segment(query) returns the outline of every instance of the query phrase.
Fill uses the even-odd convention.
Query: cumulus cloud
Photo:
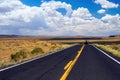
[[[69,16],[71,14],[72,10],[71,5],[64,2],[60,3],[62,2],[49,1],[51,2],[45,2],[42,4],[41,5],[42,8],[47,12],[51,11],[52,13],[52,11],[55,12],[56,10],[56,14],[57,13],[56,9],[61,8],[65,8],[67,12],[66,15],[67,16]],[[53,14],[49,16],[51,16],[51,17],[55,14]],[[51,4],[52,4],[52,5],[51,6]]]
[[[120,28],[120,15],[118,14],[114,15],[106,14],[105,16],[100,19],[103,20],[105,22],[107,22],[105,23],[109,25],[107,26],[112,26],[112,28],[116,28],[116,29]]]
[[[104,14],[106,11],[107,10],[101,9],[97,11],[99,14]]]
[[[100,4],[102,8],[108,9],[109,8],[117,8],[119,5],[120,4],[116,4],[107,0],[95,0],[96,5],[97,4]]]
[[[78,9],[74,10],[72,10],[72,6],[71,5],[64,2],[56,1],[43,2],[39,7],[34,7],[36,6],[31,7],[24,4],[19,0],[1,0],[0,3],[0,34],[10,34],[35,35],[108,35],[115,32],[120,34],[120,30],[117,28],[120,28],[120,15],[118,14],[114,15],[110,15],[108,14],[103,17],[100,19],[98,19],[93,16],[92,15],[88,9],[83,7],[79,7]],[[64,15],[56,10],[60,8],[62,8],[66,9],[66,15]],[[103,13],[105,11],[102,11],[99,13]]]
[[[26,6],[21,3],[20,1],[16,0],[10,0],[12,1],[6,0],[0,0],[0,13],[4,13],[9,12],[13,10],[20,9],[24,9]]]
[[[91,17],[91,15],[88,9],[86,8],[80,7],[82,8],[78,8],[78,9],[73,11],[72,16],[72,17],[76,17],[84,19]]]

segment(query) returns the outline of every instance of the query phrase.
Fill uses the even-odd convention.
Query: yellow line
[[[66,80],[67,77],[74,66],[80,56],[81,52],[82,52],[85,45],[83,45],[80,50],[79,52],[78,50],[78,53],[74,60],[72,62],[70,66],[69,64],[69,66],[65,72],[60,79],[61,80]]]
[[[64,67],[64,70],[69,69],[67,68],[71,65],[72,61],[72,60],[68,62],[70,63],[66,63],[68,64]]]

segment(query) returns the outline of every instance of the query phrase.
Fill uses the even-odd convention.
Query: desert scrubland
[[[27,60],[32,58],[45,55],[50,53],[56,51],[63,49],[70,46],[71,45],[64,44],[54,43],[46,41],[36,40],[25,40],[11,39],[7,40],[9,39],[1,39],[0,42],[0,67],[11,65]]]

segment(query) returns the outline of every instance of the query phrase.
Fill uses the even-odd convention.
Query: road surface
[[[120,66],[119,61],[117,62],[114,60],[104,54],[99,50],[93,46],[91,45],[76,45],[74,46],[61,51],[55,53],[51,55],[34,60],[8,69],[0,70],[0,80],[120,80]]]

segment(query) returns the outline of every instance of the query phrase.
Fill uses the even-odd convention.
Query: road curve
[[[0,80],[61,80],[62,75],[63,76],[66,75],[65,71],[66,73],[67,69],[69,71],[67,73],[66,79],[63,78],[62,80],[120,80],[120,64],[117,63],[113,60],[104,54],[99,50],[93,46],[91,45],[84,45],[82,50],[82,45],[76,45],[74,46],[69,48],[55,53],[51,55],[41,58],[35,60],[18,66],[8,69],[1,71],[0,72]]]

